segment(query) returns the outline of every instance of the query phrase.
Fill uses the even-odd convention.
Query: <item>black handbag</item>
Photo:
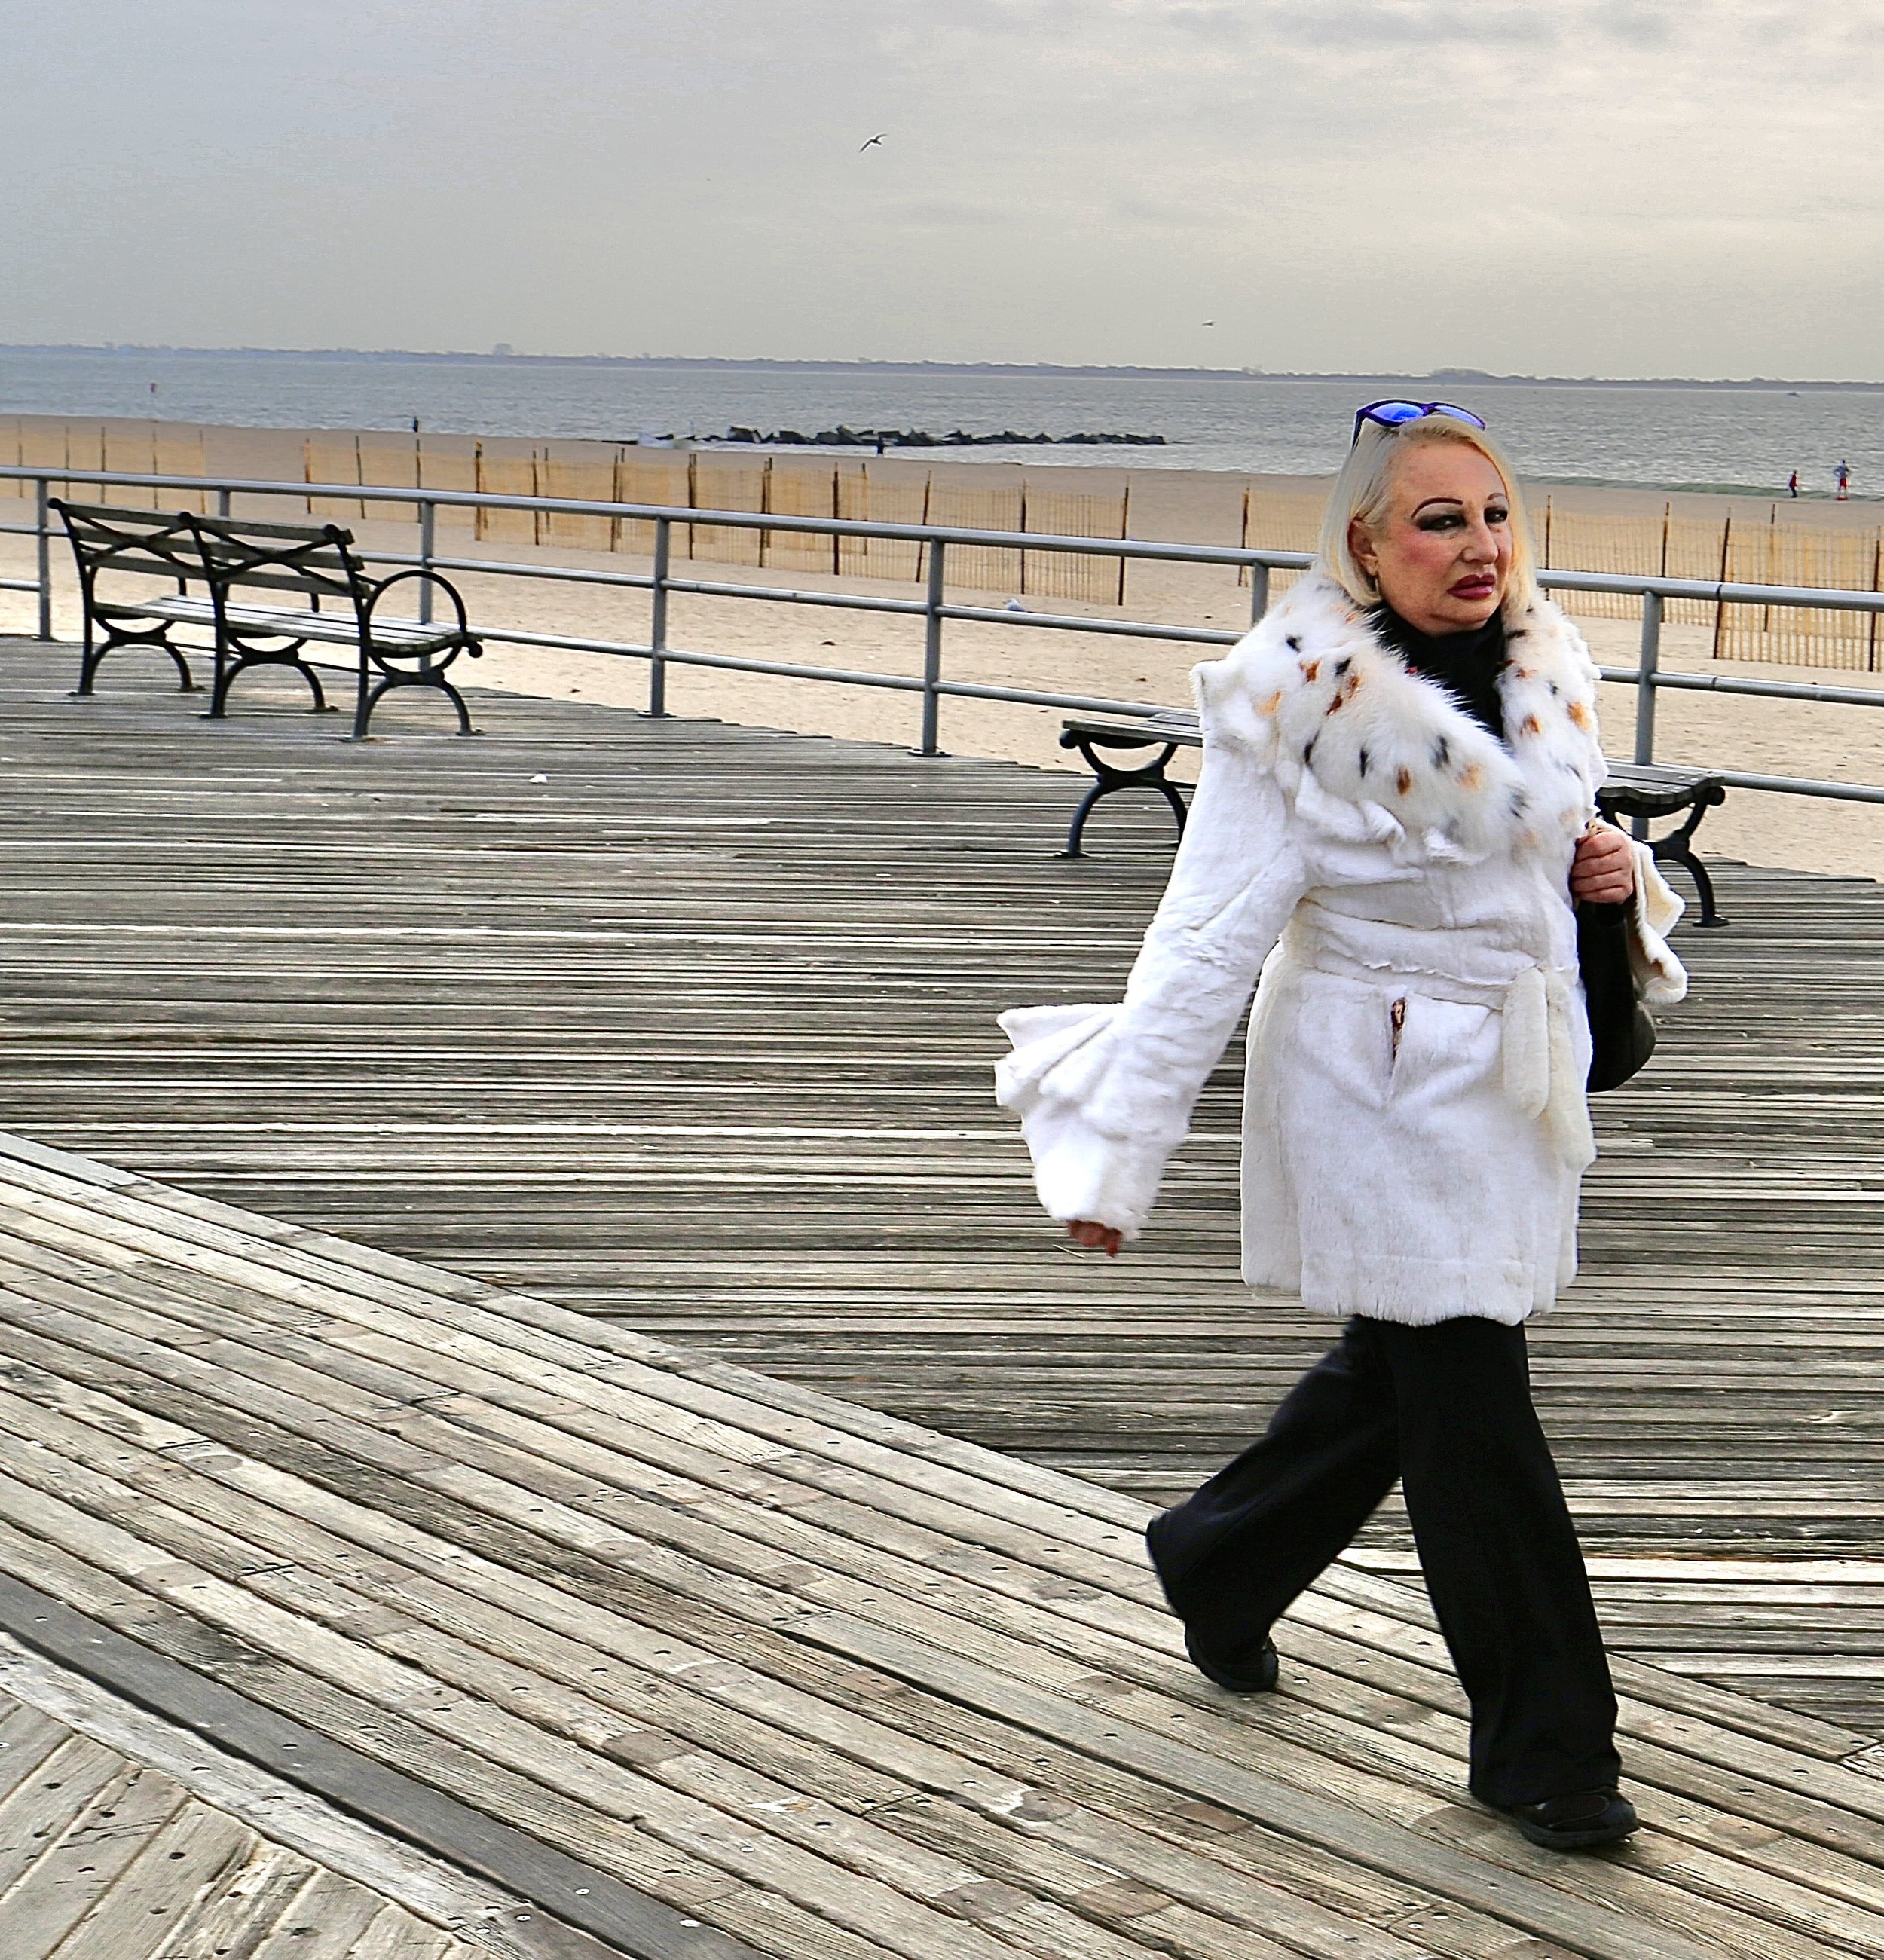
[[[1656,1024],[1639,997],[1629,953],[1628,902],[1613,904],[1579,903],[1576,905],[1578,959],[1593,1049],[1586,1087],[1593,1093],[1612,1090],[1628,1081],[1644,1066],[1656,1048]]]

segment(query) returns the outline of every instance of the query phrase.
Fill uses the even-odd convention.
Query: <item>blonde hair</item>
[[[1354,557],[1350,541],[1350,527],[1357,521],[1370,531],[1386,508],[1398,461],[1412,446],[1446,443],[1468,447],[1483,456],[1498,473],[1508,499],[1513,545],[1503,609],[1507,618],[1516,618],[1534,603],[1538,595],[1535,555],[1524,505],[1514,473],[1498,445],[1488,433],[1453,417],[1433,414],[1389,428],[1366,421],[1332,486],[1318,541],[1316,568],[1340,585],[1357,603],[1369,608],[1381,603],[1378,587]]]

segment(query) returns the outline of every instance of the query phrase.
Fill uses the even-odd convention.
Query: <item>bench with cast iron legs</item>
[[[1203,737],[1195,712],[1171,708],[1143,719],[1085,715],[1068,717],[1063,723],[1061,746],[1081,752],[1096,778],[1075,810],[1062,858],[1080,858],[1087,820],[1100,800],[1122,791],[1141,788],[1162,796],[1171,809],[1181,838],[1187,809],[1179,786],[1169,779],[1166,768],[1180,747],[1201,747]],[[1726,788],[1719,778],[1706,772],[1673,765],[1612,763],[1596,800],[1602,816],[1612,821],[1630,817],[1644,832],[1649,819],[1688,813],[1677,828],[1661,838],[1645,838],[1658,859],[1681,864],[1693,877],[1701,904],[1700,926],[1713,927],[1727,924],[1716,908],[1711,878],[1691,847],[1694,835],[1707,810],[1725,800]],[[1109,759],[1113,753],[1156,749],[1150,759],[1125,768]]]
[[[209,715],[223,718],[234,681],[253,667],[289,667],[308,682],[317,712],[328,709],[320,676],[304,656],[310,644],[350,647],[358,655],[358,680],[353,737],[364,739],[377,704],[393,689],[424,686],[444,694],[457,711],[460,734],[474,734],[466,703],[445,673],[460,653],[477,658],[482,651],[457,589],[438,574],[412,569],[377,580],[364,570],[348,530],[82,505],[54,499],[74,551],[84,608],[84,643],[78,694],[90,695],[105,655],[126,648],[158,650],[173,660],[186,692],[196,687],[187,654],[208,652],[213,663]],[[422,581],[444,593],[452,616],[442,622],[391,617],[380,609],[387,593],[404,581]],[[129,577],[161,579],[175,589],[158,593],[119,584]],[[249,593],[292,593],[304,604],[253,603]],[[177,637],[191,630],[208,632],[207,648]]]
[[[1202,739],[1197,716],[1192,711],[1172,709],[1141,720],[1090,716],[1069,717],[1063,723],[1059,746],[1080,752],[1096,778],[1074,812],[1062,858],[1080,857],[1085,826],[1093,810],[1103,798],[1125,790],[1144,788],[1161,796],[1171,810],[1180,838],[1185,824],[1186,805],[1179,786],[1169,780],[1166,770],[1179,747],[1201,747]],[[1109,759],[1110,754],[1147,749],[1160,750],[1150,760],[1125,768]]]
[[[1698,925],[1711,928],[1729,923],[1717,911],[1711,878],[1692,848],[1692,838],[1707,809],[1724,802],[1727,789],[1719,777],[1704,771],[1675,765],[1612,763],[1596,800],[1603,816],[1612,822],[1632,818],[1636,834],[1648,842],[1657,860],[1680,863],[1693,878],[1701,905]],[[1676,828],[1658,839],[1647,835],[1649,820],[1688,813]]]

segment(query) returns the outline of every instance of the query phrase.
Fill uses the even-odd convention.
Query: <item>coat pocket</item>
[[[1485,1006],[1457,1002],[1411,991],[1393,1002],[1388,1015],[1391,1040],[1390,1099],[1397,1103],[1411,1099],[1428,1100],[1466,1094],[1496,1071],[1499,1058],[1497,1017]]]

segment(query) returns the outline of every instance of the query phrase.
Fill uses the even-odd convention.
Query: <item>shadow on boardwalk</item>
[[[1156,1498],[1240,1446],[1324,1336],[1287,1304],[1252,1303],[1234,1281],[1234,1065],[1216,1079],[1154,1231],[1115,1265],[1065,1252],[1033,1207],[1019,1142],[988,1094],[1001,1006],[1113,996],[1169,863],[1163,819],[1109,803],[1084,865],[1053,859],[1079,779],[1019,767],[492,695],[476,743],[434,737],[416,711],[363,748],[279,704],[212,726],[183,698],[121,675],[93,702],[66,699],[72,654],[12,642],[0,651],[8,772],[0,1082],[9,1128],[209,1195],[495,1281],[1133,1494]],[[1535,1338],[1539,1389],[1618,1642],[1644,1656],[1879,1732],[1884,1716],[1884,1570],[1870,1565],[1884,1502],[1878,1462],[1884,1196],[1884,888],[1857,881],[1722,867],[1728,932],[1682,934],[1696,987],[1647,1077],[1598,1107],[1603,1155],[1588,1188],[1585,1278]],[[1362,1555],[1389,1572],[1406,1567],[1391,1514]]]

